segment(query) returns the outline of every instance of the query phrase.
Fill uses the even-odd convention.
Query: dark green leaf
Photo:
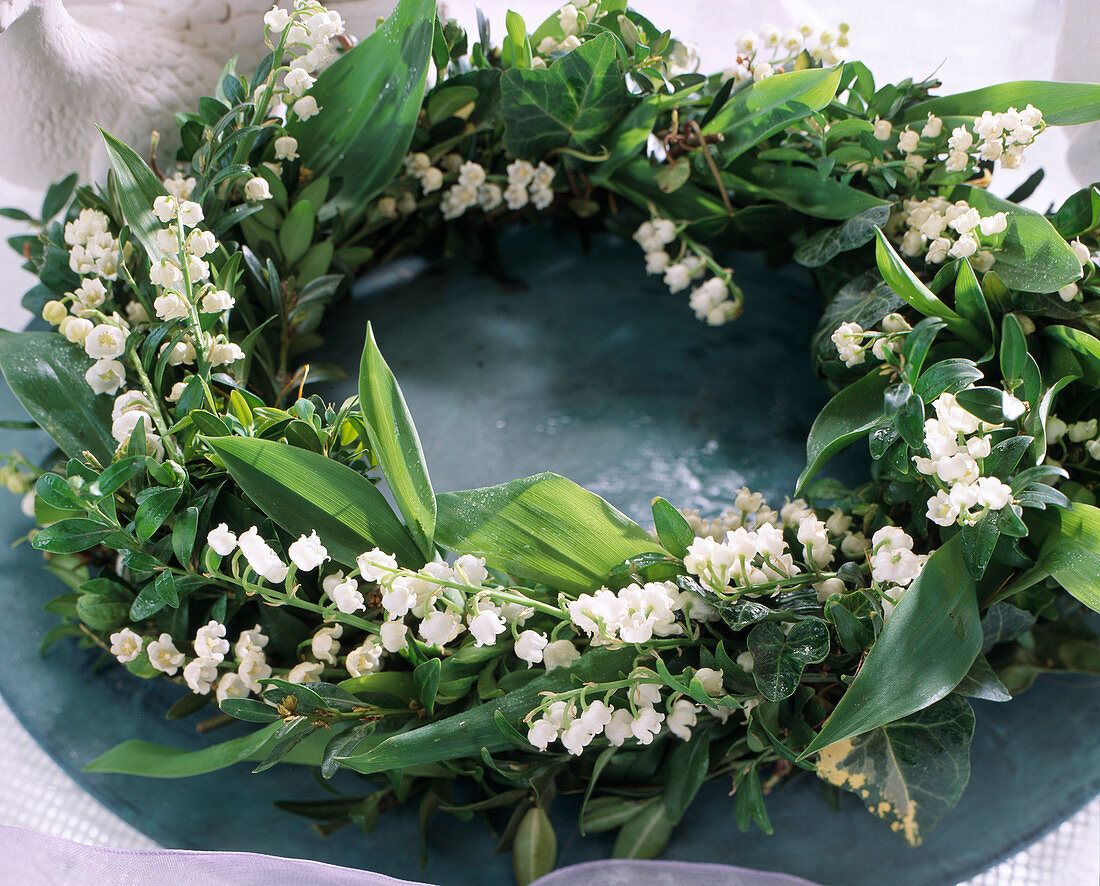
[[[239,720],[256,723],[269,723],[282,719],[274,707],[254,698],[227,698],[219,703],[220,709],[225,713]]]
[[[967,697],[971,697],[994,702],[1006,702],[1011,700],[1012,696],[993,670],[984,654],[979,654],[970,670],[955,689],[957,694]]]
[[[34,420],[69,457],[79,457],[84,450],[90,451],[103,465],[109,463],[117,445],[110,434],[110,397],[95,395],[83,378],[91,363],[82,349],[56,333],[30,332],[14,333],[0,329],[0,369],[13,393]]]
[[[431,658],[416,667],[413,674],[418,697],[423,705],[429,716],[433,715],[437,693],[439,688],[442,663],[439,658]]]
[[[969,750],[974,727],[974,715],[968,703],[957,695],[950,695],[935,704],[896,722],[889,723],[857,737],[836,743],[823,750],[817,764],[818,776],[829,783],[857,794],[872,813],[885,821],[912,846],[919,846],[926,835],[956,803],[968,782],[970,773]]]
[[[172,540],[173,552],[181,566],[189,569],[194,551],[199,517],[199,509],[193,506],[186,509],[176,521],[172,533]]]
[[[771,621],[758,623],[750,632],[747,639],[748,650],[752,653],[754,661],[752,674],[759,690],[768,700],[777,701],[794,694],[806,665],[822,662],[829,653],[830,642],[828,627],[819,619],[811,617],[795,623],[787,634],[777,623]]]
[[[937,362],[929,367],[914,384],[914,390],[924,403],[929,403],[945,392],[956,394],[983,377],[983,372],[973,361],[963,358],[951,358]]]
[[[688,548],[695,538],[695,534],[684,516],[665,499],[658,497],[652,501],[652,513],[655,525],[655,530],[661,543],[667,551],[675,557],[682,559],[686,554]]]
[[[834,220],[844,220],[878,207],[888,206],[890,202],[831,178],[822,178],[816,169],[801,165],[788,165],[755,160],[750,154],[732,163],[722,174],[722,180],[732,190],[752,196],[776,200],[812,217]]]
[[[76,616],[89,627],[97,631],[108,631],[120,627],[126,620],[129,613],[129,606],[98,594],[82,594],[76,602]]]
[[[153,213],[153,204],[156,198],[167,193],[158,178],[136,152],[112,135],[100,129],[118,186],[118,199],[128,226],[141,245],[151,257],[159,258],[162,254],[156,242],[156,232],[165,227]]]
[[[287,215],[279,230],[279,244],[287,265],[292,266],[307,252],[313,240],[315,221],[314,207],[307,200],[298,200]]]
[[[112,539],[116,540],[123,545],[127,543],[126,537],[96,521],[84,518],[69,518],[54,523],[35,534],[32,544],[36,549],[56,553],[73,553],[83,551]]]
[[[615,842],[612,855],[617,858],[653,859],[662,852],[671,836],[675,825],[668,817],[661,796],[651,800],[622,826]]]
[[[139,539],[145,541],[151,538],[164,522],[172,511],[181,496],[182,492],[181,488],[166,488],[153,490],[142,498],[135,513],[135,531]]]
[[[502,117],[504,126],[504,146],[513,156],[539,161],[555,148],[568,147],[588,154],[600,150],[605,135],[631,107],[633,100],[627,90],[616,54],[614,38],[608,33],[591,40],[556,61],[547,69],[512,69],[505,71],[501,78]]]
[[[913,714],[946,696],[965,676],[981,648],[982,638],[974,581],[967,574],[961,548],[961,539],[957,535],[933,553],[919,576],[901,598],[851,684],[816,738],[802,755],[802,759],[831,745]]]
[[[270,517],[292,535],[308,534],[316,529],[333,559],[342,564],[351,566],[359,554],[376,547],[396,556],[403,565],[416,569],[425,562],[423,556],[374,484],[350,468],[324,456],[277,442],[258,439],[225,437],[207,441],[223,460],[230,474],[248,496]]]
[[[814,235],[796,249],[793,255],[794,260],[805,267],[819,267],[825,265],[839,254],[860,247],[875,237],[875,228],[886,224],[890,214],[890,206],[885,204],[872,207],[848,219],[840,225],[824,229]]]
[[[664,812],[673,824],[679,824],[706,778],[710,763],[710,743],[708,733],[697,731],[688,742],[677,741],[667,757],[664,802]]]
[[[979,580],[984,574],[1000,535],[1000,512],[989,510],[975,523],[964,526],[961,532],[963,557],[968,571],[972,578]]]
[[[983,639],[982,654],[988,653],[999,643],[1011,642],[1034,626],[1037,619],[1035,614],[1007,603],[997,602],[990,606],[982,620]]]
[[[77,173],[72,173],[61,181],[53,184],[47,189],[41,209],[41,221],[46,222],[50,221],[65,208],[72,196],[79,177]]]

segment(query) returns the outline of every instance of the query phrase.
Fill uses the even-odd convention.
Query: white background
[[[851,24],[849,56],[867,62],[880,84],[910,77],[918,80],[934,74],[944,82],[943,92],[956,92],[1006,80],[1025,79],[1100,80],[1100,25],[1089,12],[1100,12],[1096,0],[934,0],[919,3],[894,0],[788,0],[765,2],[740,0],[635,0],[632,6],[679,37],[698,45],[704,71],[726,67],[732,60],[732,44],[738,32],[771,24],[786,28],[804,20],[832,28],[842,20]],[[43,755],[0,703],[0,821],[90,842],[133,847],[150,843],[89,798]],[[1100,844],[1100,805],[1095,803],[1044,841],[976,881],[985,886],[1074,886],[1098,882],[1097,849]],[[1100,176],[1100,140],[1094,127],[1078,127],[1072,134],[1050,129],[1029,152],[1029,165],[1019,174],[998,174],[995,190],[1004,195],[1039,165],[1049,174],[1030,204],[1041,209],[1058,202],[1082,184]],[[20,259],[0,244],[0,327],[21,328],[29,318],[19,305],[20,295],[34,280],[19,269]],[[524,15],[530,31],[559,5],[547,0],[483,0],[479,5],[490,18],[497,41],[504,32],[504,12],[510,8]],[[36,211],[41,195],[0,179],[0,204]],[[476,35],[475,4],[469,0],[447,0],[447,11]],[[5,238],[22,231],[19,225],[0,218],[0,236]],[[0,96],[0,121],[5,103],[19,101],[19,95]],[[91,126],[96,121],[84,120],[73,123]]]

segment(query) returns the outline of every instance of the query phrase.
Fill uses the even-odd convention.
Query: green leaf
[[[61,181],[53,184],[46,191],[41,210],[41,221],[46,222],[51,220],[66,207],[72,196],[79,177],[77,173],[72,173]],[[31,220],[28,215],[25,220]]]
[[[832,455],[864,436],[881,417],[884,409],[884,394],[891,381],[890,376],[875,369],[837,393],[825,406],[814,421],[807,439],[807,464],[796,484],[796,492],[800,492],[808,481],[816,475]]]
[[[501,98],[505,148],[516,157],[532,160],[542,159],[553,149],[566,147],[586,153],[595,153],[603,147],[602,139],[630,108],[634,101],[627,90],[623,74],[619,67],[614,38],[609,34],[602,34],[557,60],[547,69],[512,69],[505,71],[501,78]]]
[[[255,698],[227,698],[220,702],[219,707],[223,712],[236,719],[248,722],[261,723],[270,723],[281,719],[275,708]]]
[[[876,228],[887,223],[890,213],[890,205],[885,204],[874,206],[848,219],[839,225],[823,229],[804,242],[795,250],[793,257],[795,261],[805,267],[819,267],[825,265],[839,254],[859,247],[874,238]]]
[[[399,385],[377,346],[372,326],[368,321],[366,339],[360,364],[359,385],[360,405],[372,450],[408,527],[426,560],[433,558],[436,515],[436,502],[419,437]]]
[[[776,622],[761,622],[755,625],[747,637],[748,650],[752,653],[754,661],[752,674],[758,689],[768,700],[777,701],[792,695],[798,686],[805,666],[823,661],[830,652],[830,639],[828,627],[821,619],[810,617],[796,623],[787,634]]]
[[[155,490],[141,498],[134,517],[136,536],[143,541],[150,539],[168,517],[181,497],[182,488],[165,488]]]
[[[668,816],[661,796],[652,800],[626,822],[620,830],[614,845],[612,856],[618,858],[651,859],[660,854],[667,844],[672,834],[675,825]]]
[[[102,631],[112,630],[122,625],[126,620],[130,610],[127,605],[98,594],[88,593],[80,596],[76,603],[76,613],[78,618],[93,630]]]
[[[996,702],[1006,702],[1011,700],[1012,696],[993,670],[985,656],[980,652],[967,674],[954,690],[958,695]]]
[[[986,343],[981,333],[968,321],[963,318],[945,304],[930,290],[926,287],[898,255],[880,229],[877,233],[876,258],[879,270],[887,284],[912,307],[925,316],[941,318],[954,333],[968,343],[982,351]]]
[[[418,697],[430,717],[433,713],[440,682],[442,662],[437,658],[431,658],[414,668],[413,676]]]
[[[957,695],[950,695],[935,704],[907,717],[856,737],[835,743],[823,750],[817,764],[817,775],[828,783],[857,794],[872,813],[885,821],[913,847],[919,846],[926,835],[958,801],[969,779],[970,771],[969,754],[975,719],[969,704]]]
[[[665,814],[674,825],[679,823],[705,781],[710,765],[710,748],[709,733],[697,731],[688,742],[678,741],[669,754],[665,765],[666,769],[664,804]]]
[[[83,377],[92,363],[81,348],[55,333],[35,332],[15,333],[0,329],[0,370],[15,396],[34,420],[69,457],[79,457],[84,450],[90,451],[103,465],[109,463],[117,445],[110,433],[111,398],[95,396]]]
[[[840,83],[842,68],[837,67],[830,69],[819,68],[780,74],[752,84],[738,91],[711,119],[703,129],[704,135],[720,133],[724,138],[717,146],[718,159],[723,166],[767,138],[828,105],[834,98]]]
[[[73,553],[87,550],[113,537],[124,546],[129,540],[104,524],[85,518],[77,517],[58,521],[36,533],[31,543],[36,549],[56,553]]]
[[[1059,342],[1074,352],[1088,372],[1091,379],[1100,379],[1100,340],[1086,332],[1072,327],[1060,325],[1048,326],[1043,329],[1043,334]]]
[[[511,748],[511,741],[496,726],[495,715],[498,710],[515,726],[539,704],[540,692],[560,692],[572,687],[574,680],[598,682],[612,680],[631,668],[636,653],[632,648],[614,650],[598,649],[587,651],[572,666],[558,668],[503,696],[446,718],[388,738],[366,752],[341,759],[344,766],[365,774],[445,760],[479,756],[483,750],[493,753]]]
[[[829,745],[875,729],[919,711],[947,695],[964,678],[981,648],[982,636],[974,581],[967,573],[961,549],[961,538],[957,535],[933,553],[921,573],[895,607],[853,681],[816,738],[801,755],[801,760]]]
[[[1044,569],[1068,592],[1082,603],[1095,611],[1100,612],[1100,508],[1077,502],[1070,511],[1060,509],[1043,512],[1038,519],[1052,530],[1043,542],[1036,564]]]
[[[167,193],[159,179],[137,153],[127,145],[100,129],[117,183],[118,199],[128,226],[146,252],[153,258],[159,258],[163,255],[156,242],[156,232],[165,227],[153,213],[153,204],[156,198]]]
[[[1070,196],[1057,211],[1051,219],[1052,224],[1065,239],[1069,240],[1095,228],[1100,222],[1100,190],[1093,184]]]
[[[1004,211],[1008,219],[1008,226],[1000,246],[995,252],[994,272],[1009,288],[1028,292],[1051,293],[1081,277],[1081,266],[1067,243],[1043,215],[998,197],[981,188],[959,185],[952,189],[948,196],[951,201],[965,200],[985,217]]]
[[[955,285],[955,305],[960,315],[992,341],[994,326],[985,295],[969,262],[964,260],[959,263]]]
[[[844,220],[880,207],[890,206],[890,202],[831,178],[822,178],[816,169],[802,165],[787,165],[756,160],[751,154],[734,163],[721,174],[723,182],[733,190],[753,196],[779,201],[805,214],[822,219]]]
[[[421,109],[435,24],[435,0],[402,0],[387,20],[376,30],[322,72],[309,91],[321,107],[320,113],[303,124],[292,112],[287,131],[298,140],[302,163],[318,175],[323,174],[342,179],[342,186],[330,202],[335,207],[354,212],[371,200],[392,180],[408,150]]]
[[[269,741],[276,730],[281,726],[281,722],[271,724],[247,735],[195,751],[187,751],[136,740],[127,741],[113,748],[83,768],[87,772],[125,774],[159,778],[172,778],[192,776],[219,770],[248,758],[255,754]]]
[[[694,540],[695,534],[683,514],[663,498],[658,497],[653,500],[651,507],[655,525],[655,530],[661,543],[670,554],[681,559],[687,554],[687,550]]]
[[[1045,122],[1050,125],[1073,125],[1100,120],[1100,85],[1089,83],[1042,81],[1027,80],[1008,82],[952,95],[936,97],[912,105],[903,112],[902,121],[924,121],[929,113],[939,116],[980,116],[986,109],[998,113],[1012,107],[1023,108],[1030,103],[1042,111]]]
[[[514,575],[567,591],[588,591],[604,583],[614,567],[634,557],[659,550],[651,536],[601,498],[558,474],[544,473],[497,486],[438,495],[437,542],[455,553],[483,556],[491,566]]]
[[[273,441],[236,437],[218,437],[205,440],[222,459],[235,482],[272,519],[293,536],[317,531],[333,559],[346,566],[352,565],[359,554],[376,547],[394,555],[405,566],[418,569],[426,560],[374,484],[350,468],[322,455]]]
[[[534,806],[526,812],[518,827],[513,844],[513,870],[518,886],[525,886],[553,870],[557,855],[557,842],[555,832],[547,814],[540,806]]]
[[[315,224],[315,211],[311,203],[305,200],[299,200],[294,205],[284,220],[279,230],[279,245],[288,266],[294,265],[308,250],[313,240]]]
[[[503,51],[506,58],[506,67],[513,67],[527,69],[531,68],[532,56],[531,44],[527,34],[526,25],[521,15],[510,10],[506,14],[506,27],[508,35],[509,46]]]
[[[180,564],[186,568],[190,566],[196,540],[199,512],[197,507],[192,506],[186,509],[175,522],[172,533],[172,540],[173,552]]]
[[[600,833],[620,827],[637,815],[646,804],[637,801],[614,796],[600,796],[588,803],[583,812],[582,827],[581,833],[586,835]]]

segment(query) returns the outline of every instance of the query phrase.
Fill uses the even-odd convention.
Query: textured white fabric
[[[868,63],[880,81],[937,74],[944,82],[944,91],[960,91],[1009,79],[1100,80],[1100,21],[1095,0],[927,0],[920,4],[863,0],[689,0],[635,0],[631,5],[699,46],[704,69],[726,66],[735,33],[770,22],[786,27],[804,18],[824,26],[846,21],[851,25],[852,55]],[[39,749],[0,702],[0,822],[96,845],[143,849],[154,844],[92,799]],[[966,886],[1093,886],[1100,881],[1100,798],[1041,841],[971,882]],[[1048,176],[1029,205],[1042,209],[1100,175],[1100,125],[1069,131],[1049,130],[1029,153],[1028,167],[1020,173],[998,174],[995,190],[1004,194],[1041,165]],[[0,246],[0,328],[19,329],[29,317],[18,305],[21,293],[35,281],[18,269],[19,258]],[[479,4],[492,22],[497,40],[503,35],[504,12],[510,8],[523,14],[532,28],[560,4],[551,0],[480,0]],[[41,195],[0,180],[0,205],[17,205],[36,212]],[[474,0],[447,0],[447,10],[475,31]],[[0,237],[23,233],[21,225],[0,218]],[[0,107],[19,98],[0,96]]]

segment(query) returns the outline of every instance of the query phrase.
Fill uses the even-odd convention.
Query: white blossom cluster
[[[762,80],[785,70],[804,52],[824,66],[834,66],[842,60],[837,50],[847,47],[849,26],[842,22],[835,31],[827,28],[819,30],[810,22],[802,22],[797,28],[784,31],[773,25],[764,26],[759,32],[743,32],[736,37],[737,56],[733,65],[721,73],[723,81],[732,79],[737,83]]]
[[[563,53],[572,51],[580,46],[580,36],[590,24],[605,14],[599,10],[599,2],[594,2],[576,4],[568,3],[560,9],[557,16],[562,35],[560,40],[554,35],[546,35],[534,49],[536,54],[532,61],[532,68],[544,68],[546,64],[545,57],[555,53]]]
[[[253,526],[238,536],[228,529],[226,523],[222,523],[208,533],[207,542],[213,551],[220,556],[228,556],[239,549],[252,571],[258,576],[274,584],[280,584],[286,580],[290,567],[279,556],[269,543],[259,535],[257,527]],[[287,553],[289,558],[299,572],[309,572],[316,569],[329,559],[328,552],[314,530],[309,536],[303,535],[289,546]]]
[[[663,274],[663,281],[673,294],[682,291],[706,273],[708,265],[702,257],[695,255],[683,255],[674,262],[667,248],[677,240],[677,228],[672,220],[656,217],[642,223],[634,233],[633,238],[645,252],[647,274]],[[689,304],[698,319],[712,326],[722,325],[740,314],[740,303],[730,298],[729,281],[716,274],[698,285],[690,293]]]
[[[620,747],[629,739],[640,745],[649,745],[664,727],[681,740],[689,740],[702,707],[689,699],[675,696],[668,698],[664,714],[655,708],[661,701],[660,685],[641,676],[627,689],[628,699],[618,707],[600,698],[580,707],[576,697],[559,698],[549,701],[529,716],[528,741],[539,750],[545,750],[556,740],[572,755],[579,755],[596,737],[603,735],[611,746]],[[724,695],[723,672],[717,669],[702,668],[694,672],[709,697],[718,698]],[[707,707],[715,716],[723,716],[724,711]]]
[[[503,204],[515,212],[529,204],[541,212],[550,206],[554,198],[552,183],[555,173],[553,168],[542,161],[536,166],[525,160],[516,160],[508,164],[506,186],[502,189],[501,184],[491,178],[484,166],[453,153],[444,155],[436,167],[428,154],[415,151],[404,159],[405,172],[418,181],[423,194],[429,194],[442,188],[447,177],[453,174],[457,179],[442,195],[440,209],[444,219],[452,220],[461,216],[468,210],[477,206],[485,212],[491,212]],[[415,199],[407,191],[400,200],[388,195],[379,199],[377,206],[381,215],[389,218],[410,214],[417,209]]]
[[[567,605],[572,623],[590,637],[592,646],[611,645],[622,643],[647,643],[654,637],[668,637],[683,633],[683,626],[677,622],[677,614],[683,607],[683,593],[673,582],[650,582],[643,585],[631,584],[615,593],[603,587],[591,594],[583,594]]]
[[[1008,228],[1008,218],[1004,211],[984,217],[963,199],[952,203],[940,196],[933,196],[923,200],[904,200],[900,217],[905,229],[899,248],[902,254],[911,257],[924,255],[927,261],[934,264],[961,257],[968,258],[976,271],[986,271],[993,267],[995,257],[991,249],[997,245],[999,236]]]
[[[305,121],[319,113],[321,108],[313,95],[306,94],[316,81],[315,75],[332,63],[339,56],[337,40],[345,35],[345,24],[340,14],[327,8],[314,0],[296,0],[289,11],[274,5],[264,16],[266,41],[272,49],[276,48],[280,39],[284,39],[283,48],[290,57],[288,69],[284,72],[282,87],[277,94],[281,104],[270,109],[274,116],[285,116],[288,107],[298,120]],[[276,147],[277,152],[289,155],[278,159],[292,159],[298,145],[285,143],[283,148]]]
[[[911,326],[900,314],[892,313],[885,316],[881,321],[882,333],[862,329],[861,325],[852,321],[841,323],[831,335],[831,339],[835,346],[840,357],[848,368],[864,363],[868,351],[879,360],[886,361],[888,351],[897,353],[905,336],[911,330]]]
[[[1029,103],[1022,112],[1013,107],[1002,113],[987,111],[975,119],[971,127],[961,126],[955,128],[948,140],[948,152],[945,165],[949,172],[960,172],[969,168],[973,161],[972,154],[976,153],[979,159],[989,161],[999,161],[1002,166],[1009,169],[1016,169],[1023,165],[1025,149],[1034,143],[1036,137],[1045,127],[1041,111]]]
[[[991,432],[999,427],[985,423],[959,405],[953,394],[943,393],[932,403],[937,417],[927,419],[924,424],[925,442],[930,457],[913,456],[918,471],[927,476],[934,477],[943,485],[928,501],[927,517],[938,525],[949,526],[957,522],[962,525],[974,522],[989,510],[1000,510],[1012,503],[1012,489],[999,479],[981,475],[981,461],[991,453]],[[1003,398],[1006,417],[1016,418],[1024,412],[1025,404],[1006,393]]]
[[[1074,443],[1082,444],[1092,459],[1100,462],[1100,436],[1098,436],[1098,419],[1084,420],[1068,424],[1056,415],[1052,415],[1047,419],[1045,435],[1048,446],[1067,441]]]
[[[872,579],[879,585],[907,588],[919,575],[929,555],[918,555],[912,551],[914,540],[897,526],[884,526],[874,533],[871,540],[870,566]],[[889,601],[884,600],[885,615],[889,615],[893,608]],[[901,597],[895,594],[893,602]]]
[[[83,209],[75,219],[66,223],[63,232],[65,243],[70,247],[69,258],[70,269],[79,276],[91,275],[110,281],[117,279],[119,267],[120,250],[119,241],[109,230],[109,220],[105,213],[94,209]]]
[[[1093,257],[1088,247],[1078,239],[1070,241],[1069,245],[1082,267],[1082,271],[1086,271],[1090,268]],[[1058,292],[1060,299],[1067,303],[1077,300],[1081,293],[1079,286],[1074,281],[1060,288]]]

